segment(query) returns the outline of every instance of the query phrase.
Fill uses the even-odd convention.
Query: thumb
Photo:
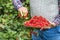
[[[53,22],[48,21],[50,22],[50,26],[54,26],[57,25]]]
[[[23,16],[23,13],[20,9],[21,16]]]

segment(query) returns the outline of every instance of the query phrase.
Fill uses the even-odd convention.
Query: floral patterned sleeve
[[[21,1],[19,0],[12,0],[12,2],[15,8],[17,9],[23,6]]]

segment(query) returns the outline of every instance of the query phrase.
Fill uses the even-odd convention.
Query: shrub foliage
[[[28,20],[29,18],[30,20],[30,16],[29,14],[28,19],[20,18],[17,17],[18,13],[17,9],[16,11],[12,3],[12,0],[0,0],[0,40],[31,40],[30,33],[31,28],[27,28],[23,25],[24,21]],[[23,3],[23,7],[24,6],[28,8],[28,12],[30,9],[29,4],[29,0],[25,0]],[[29,13],[30,13],[31,12],[29,12]]]

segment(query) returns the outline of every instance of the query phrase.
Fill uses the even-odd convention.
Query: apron
[[[46,18],[47,20],[52,22],[57,15],[59,14],[58,11],[58,0],[30,0],[30,4],[31,10],[30,8],[31,14],[31,16],[42,16]]]

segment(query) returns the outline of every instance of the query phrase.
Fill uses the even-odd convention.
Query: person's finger
[[[50,29],[52,27],[48,26],[44,26],[43,29]]]
[[[28,9],[27,12],[28,14]]]
[[[24,16],[27,16],[28,12],[29,11],[24,10],[26,11],[23,11]]]
[[[21,16],[23,16],[22,10],[20,10]]]
[[[28,13],[28,10],[27,9],[22,11],[25,13]]]

